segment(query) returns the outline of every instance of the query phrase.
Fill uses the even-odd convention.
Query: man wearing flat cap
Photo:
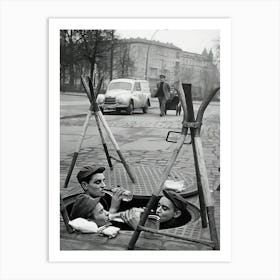
[[[93,198],[88,195],[82,194],[80,195],[79,195],[74,204],[72,208],[70,216],[71,220],[78,218],[82,218],[86,219],[90,221],[94,221],[97,225],[98,226],[102,226],[109,222],[109,212],[104,209],[103,205],[99,202],[101,198]]]
[[[191,216],[187,209],[188,202],[179,194],[174,191],[168,190],[163,190],[163,195],[159,201],[158,204],[157,208],[156,213],[160,218],[160,228],[163,229],[169,228],[176,227],[183,225],[190,221],[191,217]]]
[[[117,212],[120,206],[121,200],[121,194],[126,190],[120,187],[119,187],[112,197],[104,192],[104,190],[106,187],[105,177],[104,175],[105,167],[97,165],[89,165],[81,168],[77,175],[77,179],[83,189],[85,193],[80,196],[88,196],[95,199],[98,198],[106,211],[113,213]]]
[[[160,81],[161,82],[157,83],[157,91],[156,96],[158,97],[160,110],[160,116],[164,116],[165,114],[165,106],[167,101],[170,97],[170,88],[169,84],[165,81],[166,76],[162,74],[158,77],[160,77]]]
[[[170,190],[163,190],[163,195],[158,202],[156,211],[156,215],[160,218],[159,223],[160,221],[160,229],[174,228],[175,227],[181,226],[187,223],[191,220],[191,215],[188,210],[188,202],[179,194],[174,191]],[[126,224],[135,229],[138,224],[140,220],[140,216],[139,213],[141,209],[132,208],[121,213],[121,217]]]

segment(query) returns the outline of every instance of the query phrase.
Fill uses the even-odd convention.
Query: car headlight
[[[104,95],[98,95],[97,100],[98,105],[99,104],[104,103],[105,98]]]

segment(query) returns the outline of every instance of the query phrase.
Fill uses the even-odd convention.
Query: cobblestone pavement
[[[113,184],[118,183],[127,188],[132,189],[135,193],[150,194],[157,183],[173,151],[174,144],[166,142],[165,139],[168,131],[181,131],[182,116],[175,116],[175,111],[168,111],[168,115],[164,117],[159,117],[159,108],[151,108],[148,114],[144,114],[137,112],[130,116],[124,113],[120,115],[108,112],[105,116],[106,120],[114,135],[122,153],[126,161],[137,178],[137,184],[132,185],[121,163],[119,163],[113,160],[114,169],[112,172],[107,167],[106,176],[109,184]],[[85,117],[82,116],[78,117],[69,117],[61,119],[61,154],[60,159],[61,187],[61,191],[64,196],[81,191],[76,180],[76,175],[80,167],[86,164],[98,163],[103,165],[108,166],[96,125],[94,117],[93,117],[88,130],[68,187],[66,190],[62,187],[66,177],[70,164],[71,160],[81,133]],[[210,187],[214,189],[218,188],[220,175],[218,169],[220,165],[220,104],[215,102],[209,105],[205,112],[201,134],[205,159]],[[196,181],[192,149],[191,145],[185,144],[182,149],[171,172],[170,177],[172,179],[184,180],[189,191],[196,189]],[[219,192],[215,192],[215,203],[217,227],[219,232]],[[199,222],[194,228],[188,228],[188,234],[194,237],[197,235],[201,236],[201,232],[197,232],[201,226]],[[111,143],[105,134],[105,139],[111,155],[118,158]],[[199,104],[195,103],[194,107],[196,115]],[[198,199],[191,201],[198,206]],[[80,111],[75,106],[75,114]],[[116,182],[116,178],[122,178],[121,181]],[[184,233],[185,229],[178,229]]]
[[[182,116],[175,116],[174,111],[168,111],[168,116],[161,118],[157,115],[158,108],[150,110],[148,115],[137,114],[130,116],[125,115],[105,114],[105,117],[114,135],[127,162],[130,166],[139,165],[161,167],[165,166],[173,151],[174,144],[166,142],[165,138],[169,130],[180,131],[181,129]],[[202,138],[203,148],[208,174],[210,184],[215,190],[219,183],[219,174],[218,170],[220,162],[220,147],[219,142],[220,136],[219,107],[219,103],[214,103],[214,105],[210,104],[205,113],[201,134]],[[74,151],[78,142],[84,121],[85,117],[74,118],[61,120],[61,180],[66,176],[71,160]],[[74,178],[77,171],[82,165],[89,163],[98,162],[107,166],[107,161],[100,140],[94,118],[93,117],[85,140],[83,143],[72,178]],[[185,173],[195,175],[192,149],[191,145],[184,145],[173,168],[177,170],[185,171]],[[111,155],[118,157],[110,141],[105,134],[105,138]],[[122,164],[113,161],[114,166],[119,166]],[[65,148],[68,144],[69,148],[65,153]]]

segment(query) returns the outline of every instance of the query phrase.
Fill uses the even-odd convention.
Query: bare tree
[[[110,50],[113,46],[112,41],[112,34],[114,34],[114,30],[61,30],[60,35],[60,42],[61,40],[60,48],[61,82],[65,83],[66,77],[70,79],[70,87],[75,87],[75,78],[81,74],[82,69],[89,69],[90,78],[94,79],[94,72],[98,72],[111,71],[108,67],[108,60],[110,57]],[[95,68],[99,65],[99,69]]]
[[[130,76],[133,71],[134,66],[134,62],[131,57],[130,54],[130,45],[122,41],[117,45],[115,57],[116,56],[115,62],[116,60],[115,66],[114,68],[116,72],[118,77],[126,77]]]
[[[115,35],[115,30],[111,30],[111,47],[110,62],[110,80],[114,79],[113,78],[113,74],[114,62],[114,51]]]
[[[78,41],[81,54],[89,61],[90,65],[90,76],[93,80],[93,75],[97,61],[107,61],[109,56],[110,50],[112,46],[111,42],[112,38],[112,30],[78,30],[79,39]]]
[[[215,53],[213,59],[214,64],[217,66],[219,72],[220,70],[220,38],[216,38],[218,39],[214,40],[214,51]]]
[[[62,84],[65,84],[66,76],[66,72],[68,69],[69,73],[69,83],[70,87],[74,87],[75,76],[74,71],[75,73],[75,66],[79,64],[80,60],[80,56],[78,51],[77,50],[76,38],[76,34],[74,30],[61,30],[60,33],[60,56],[61,80]]]

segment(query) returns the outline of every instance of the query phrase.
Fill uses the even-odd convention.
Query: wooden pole
[[[158,196],[152,195],[148,202],[148,203],[144,212],[140,217],[140,219],[139,223],[133,233],[128,245],[128,250],[134,250],[135,246],[141,232],[141,230],[140,226],[144,226],[145,223],[151,211],[155,206],[157,202],[158,198],[156,197]]]
[[[206,228],[207,226],[206,210],[205,205],[203,192],[200,173],[197,156],[195,145],[194,137],[195,135],[195,128],[190,128],[191,134],[191,139],[193,152],[194,160],[196,175],[197,185],[199,197],[200,211],[201,219],[203,228]],[[191,90],[191,84],[183,84],[183,86],[182,86],[186,101],[187,109],[188,114],[187,119],[188,122],[195,122],[194,112],[193,105]]]
[[[150,228],[142,226],[139,226],[139,228],[143,231],[149,232],[161,235],[175,238],[180,239],[186,241],[202,244],[208,246],[212,248],[215,246],[215,242],[206,240],[191,238],[183,236],[179,236],[174,234],[169,233],[160,231],[160,230]]]
[[[182,86],[180,79],[179,82],[179,92],[182,104],[184,111],[184,118],[181,135],[167,164],[162,176],[160,180],[157,189],[153,193],[143,214],[140,218],[140,221],[137,226],[134,232],[128,245],[128,250],[133,250],[137,241],[142,230],[144,230],[152,232],[152,230],[147,230],[144,226],[149,214],[151,210],[155,205],[157,198],[162,190],[165,181],[168,177],[170,171],[184,143],[187,134],[188,128],[185,124],[189,123],[189,118],[188,116],[190,112],[187,112],[187,104],[186,100],[189,95],[185,95]],[[195,136],[199,135],[200,130],[200,126],[194,130],[194,132],[198,131],[198,134],[192,133],[193,140],[195,149],[193,149],[194,154],[196,154],[195,161],[197,165],[198,171],[198,177],[201,183],[201,192],[206,198],[206,207],[208,216],[210,231],[211,240],[214,242],[214,249],[219,249],[219,242],[216,229],[214,215],[214,205],[213,201],[209,204],[210,199],[209,196],[209,187],[207,173],[203,155],[201,142]],[[187,102],[192,104],[191,97]],[[205,110],[211,99],[210,100],[204,109]],[[202,106],[206,105],[203,102]],[[202,110],[202,116],[204,111]],[[194,113],[193,118],[194,120]]]
[[[200,135],[201,126],[194,129],[191,129],[191,133],[193,146],[193,150],[197,177],[198,187],[201,186],[199,193],[200,207],[202,209],[206,209],[209,225],[210,234],[211,238],[215,243],[214,250],[219,250],[220,246],[215,222],[214,211],[214,203],[213,194],[210,190],[208,181],[207,172],[204,160],[202,145]],[[218,87],[211,91],[210,93],[202,103],[198,111],[196,119],[196,123],[202,123],[203,115],[208,105],[217,92],[221,89]],[[184,103],[188,104],[193,103],[188,100],[187,95],[185,96],[181,94],[182,105],[184,110],[188,111],[188,115],[192,113],[191,113],[193,106],[188,105],[188,110],[184,107]],[[204,210],[201,214],[202,219],[202,225],[205,226],[205,219],[206,219]],[[183,91],[182,84],[179,78],[179,93]],[[194,120],[194,118],[190,118],[187,116],[188,121]],[[186,117],[183,118],[186,119]]]
[[[164,183],[168,177],[169,174],[171,169],[174,164],[179,153],[184,143],[187,134],[187,130],[186,128],[182,128],[182,133],[178,141],[175,145],[176,145],[170,158],[164,170],[160,180],[157,187],[153,193],[148,203],[144,212],[141,216],[140,221],[135,230],[128,245],[128,250],[133,250],[141,232],[141,227],[139,226],[144,226],[149,214],[150,214],[151,209],[154,207],[158,197],[164,186]]]
[[[91,96],[92,106],[92,108],[93,110],[100,120],[114,147],[119,156],[121,161],[125,168],[132,182],[135,183],[136,181],[128,165],[125,160],[115,139],[104,117],[97,104],[94,96],[92,84],[90,78],[88,78],[89,87],[88,89],[87,84],[84,77],[81,77],[82,82],[86,91],[88,96]]]
[[[73,228],[69,225],[69,218],[65,205],[61,196],[61,193],[60,196],[60,211],[65,225],[67,230],[69,233],[73,233],[74,232]]]
[[[94,94],[94,92],[92,96],[89,91],[90,90],[86,90],[86,91],[88,97],[91,104],[91,105],[88,111],[83,127],[80,140],[73,155],[72,159],[67,175],[66,179],[64,183],[64,188],[67,188],[73,171],[75,165],[85,136],[89,123],[91,117],[94,111],[93,110],[92,100],[95,99]],[[109,166],[112,168],[112,165],[106,144],[100,128],[100,124],[98,127],[99,122],[97,124],[101,138],[102,139],[104,140],[104,143],[102,142]],[[98,92],[100,89],[103,78],[102,78],[99,83],[97,89],[98,87]],[[86,85],[82,78],[83,85],[86,89]]]
[[[103,147],[107,160],[109,166],[111,170],[113,170],[113,166],[111,161],[111,157],[110,157],[106,142],[105,141],[102,131],[99,119],[98,120],[98,115],[95,113],[94,112],[96,122],[100,136]]]
[[[208,179],[206,166],[205,164],[202,145],[201,139],[199,136],[195,136],[197,137],[194,137],[195,145],[200,173],[201,178],[201,182],[204,196],[206,207],[208,219],[210,231],[211,240],[213,240],[214,241],[216,245],[214,249],[218,250],[220,248],[219,243],[218,236],[216,228],[214,213],[214,207],[213,190],[210,190]]]
[[[103,135],[101,127],[97,114],[96,108],[93,104],[101,89],[102,84],[103,80],[103,76],[99,81],[97,86],[96,95],[95,93],[92,86],[92,82],[90,78],[88,77],[90,88],[87,86],[86,82],[81,75],[81,80],[91,104],[91,108],[89,109],[93,112],[91,113],[94,114],[97,126],[100,136],[103,147],[107,160],[109,166],[112,171],[113,167],[107,146],[105,139]]]
[[[136,180],[124,158],[121,152],[118,144],[114,137],[114,136],[111,131],[101,111],[99,110],[97,113],[98,116],[104,128],[116,151],[120,158],[121,162],[124,166],[132,182],[135,183],[136,181]]]
[[[195,145],[195,149],[197,154],[198,164],[200,172],[201,182],[204,196],[208,219],[211,239],[215,242],[214,250],[219,250],[220,248],[214,213],[214,203],[213,190],[211,190],[209,185],[206,166],[205,162],[204,157],[201,138],[200,133],[201,128],[200,127],[195,130],[195,135],[194,139]],[[217,87],[212,91],[210,93],[202,103],[198,111],[196,122],[202,123],[203,115],[208,105],[212,99],[219,90],[221,88]]]
[[[94,109],[97,107],[93,106],[93,111],[98,129],[103,147],[107,160],[109,166],[111,170],[113,170],[113,166],[111,161],[111,157],[110,157],[106,142],[105,141],[101,127],[100,122],[98,118],[97,112]],[[103,76],[99,81],[97,86],[96,95],[95,93],[92,86],[92,82],[90,78],[88,76],[90,87],[91,99],[91,103],[96,100],[97,97],[100,92],[103,81]]]
[[[90,109],[87,114],[86,119],[84,123],[83,128],[81,135],[80,141],[79,141],[75,151],[73,155],[70,167],[68,171],[68,173],[66,179],[64,183],[64,188],[67,188],[73,171],[74,167],[76,163],[76,161],[78,157],[82,144],[83,141],[87,130],[90,118],[92,114],[92,112]]]

